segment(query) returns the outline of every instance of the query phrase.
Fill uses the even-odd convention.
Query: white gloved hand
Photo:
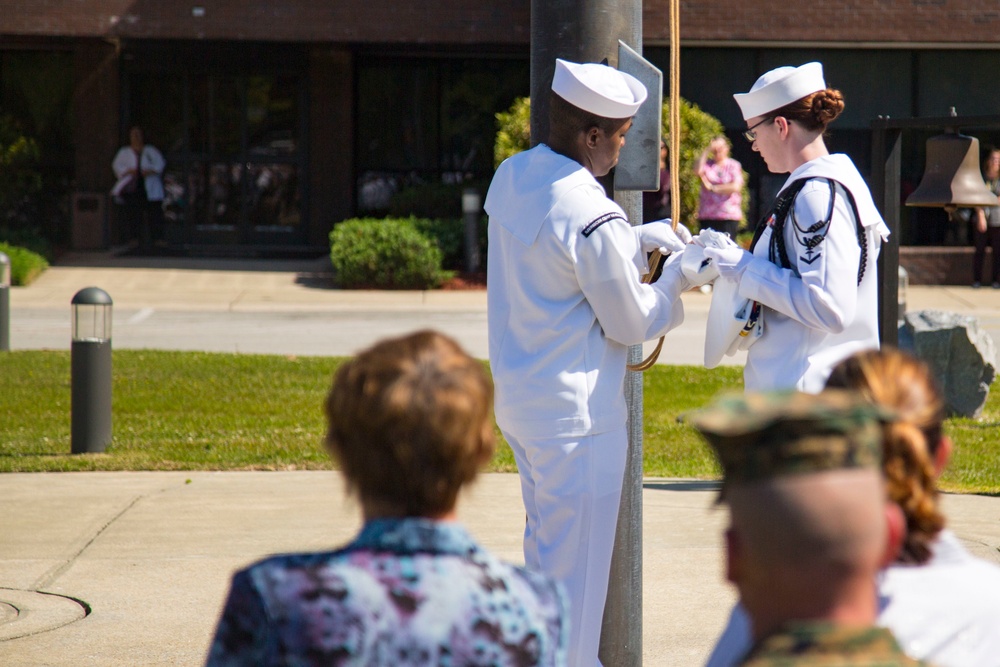
[[[693,286],[683,270],[682,265],[683,258],[687,252],[674,252],[664,260],[663,269],[659,277],[656,281],[656,284],[674,289],[674,298],[688,290]]]
[[[686,244],[674,231],[669,220],[662,220],[644,224],[638,227],[640,243],[644,252],[658,251],[664,254],[683,250]]]
[[[684,224],[678,223],[676,230],[674,230],[676,234],[680,239],[680,240],[686,244],[692,243],[693,239],[692,235],[688,228]],[[667,222],[670,223],[669,219]]]
[[[722,277],[738,281],[753,258],[752,254],[735,245],[731,247],[722,248],[708,247],[704,250],[705,256],[713,261]]]
[[[726,233],[709,228],[700,231],[698,235],[694,237],[692,242],[706,248],[712,247],[719,248],[723,248],[738,247],[735,241]]]
[[[715,262],[706,256],[706,249],[697,243],[693,243],[688,246],[682,254],[681,263],[682,271],[692,287],[698,287],[712,282],[720,275]]]

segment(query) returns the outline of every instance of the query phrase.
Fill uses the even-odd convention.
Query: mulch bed
[[[445,290],[482,290],[486,288],[486,272],[477,272],[475,273],[461,273],[457,274],[452,278],[442,283],[440,289]]]

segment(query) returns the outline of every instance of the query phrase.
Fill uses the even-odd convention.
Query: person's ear
[[[598,141],[600,137],[600,130],[597,126],[593,126],[587,131],[586,136],[586,143],[588,147],[592,149],[596,148]]]
[[[879,564],[879,568],[883,569],[895,561],[901,551],[906,535],[906,520],[902,510],[896,503],[890,500],[885,502],[885,511],[887,530],[885,550]]]
[[[776,116],[773,121],[778,127],[779,136],[787,136],[790,128],[790,124],[786,118],[782,116]]]
[[[937,478],[942,474],[950,459],[953,449],[953,442],[948,436],[942,436],[939,442],[933,457],[934,461],[935,474]]]
[[[742,556],[742,545],[739,534],[731,527],[724,532],[726,556],[725,571],[726,580],[734,584],[738,584],[741,576]]]

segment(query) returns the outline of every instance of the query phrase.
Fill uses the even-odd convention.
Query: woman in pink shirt
[[[743,183],[743,171],[740,163],[729,157],[730,147],[728,140],[723,135],[713,139],[699,158],[695,169],[702,182],[698,217],[701,229],[709,228],[727,233],[735,240],[742,217],[741,194]]]

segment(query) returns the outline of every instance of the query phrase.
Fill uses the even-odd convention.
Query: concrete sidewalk
[[[67,257],[28,287],[11,288],[11,344],[13,349],[70,348],[70,301],[77,291],[91,285],[105,289],[114,301],[113,346],[118,349],[141,348],[311,355],[350,355],[382,338],[426,327],[436,328],[456,338],[471,354],[484,359],[487,355],[485,291],[354,291],[334,289],[327,257],[304,261],[137,258],[116,258],[98,254]],[[913,286],[908,291],[908,310],[933,308],[975,316],[996,341],[1000,341],[1000,290],[945,286]],[[685,322],[669,334],[658,363],[673,364],[700,364],[703,358],[704,332],[711,297],[695,290],[684,294]],[[743,365],[745,354],[724,358],[726,364]]]
[[[4,474],[0,510],[0,664],[20,667],[98,665],[105,667],[198,665],[202,662],[233,570],[269,553],[333,548],[349,540],[360,525],[357,508],[345,500],[341,476],[334,472],[169,472],[157,473]],[[717,485],[707,481],[646,479],[643,494],[643,658],[646,665],[687,667],[702,664],[734,601],[733,590],[723,582],[721,536],[727,512],[712,507]],[[509,561],[522,562],[520,540],[524,522],[516,474],[488,474],[459,502],[460,518],[483,545]],[[952,528],[975,554],[999,562],[1000,500],[975,496],[946,496],[945,505]]]
[[[202,662],[232,570],[270,553],[331,548],[346,542],[359,527],[358,509],[344,499],[342,478],[335,472],[119,473],[5,474],[0,482],[0,665],[55,666],[197,665]],[[311,262],[230,262],[215,260],[132,260],[81,255],[52,268],[30,287],[11,289],[13,349],[69,348],[69,301],[78,289],[97,284],[115,299],[113,346],[302,354],[349,354],[384,336],[431,325],[453,335],[475,355],[486,357],[484,292],[350,292],[332,289],[324,259]],[[644,664],[660,666],[701,665],[726,617],[735,595],[722,579],[721,533],[727,513],[712,507],[716,484],[701,481],[646,479],[643,492],[644,562],[643,633]],[[520,541],[524,522],[517,475],[486,474],[459,506],[461,518],[484,546],[513,562],[521,562]],[[949,525],[975,554],[1000,563],[1000,499],[977,496],[946,496]],[[1000,329],[1000,291],[944,288],[910,288],[910,309],[937,308],[975,315],[988,330]],[[697,292],[685,294],[686,323],[669,335],[661,363],[700,363],[709,298]]]

